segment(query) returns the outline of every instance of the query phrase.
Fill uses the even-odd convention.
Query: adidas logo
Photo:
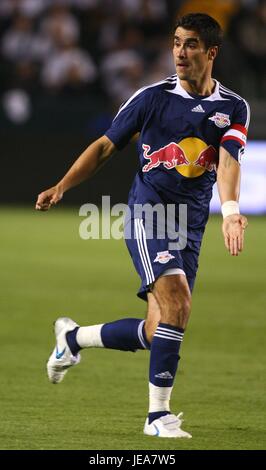
[[[190,111],[195,112],[201,112],[205,113],[205,111],[201,105],[199,105],[195,107]]]
[[[173,379],[173,378],[172,374],[168,371],[160,373],[154,376],[157,378],[166,379]]]

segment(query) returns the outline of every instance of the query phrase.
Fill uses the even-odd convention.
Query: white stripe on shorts
[[[140,257],[146,277],[147,286],[154,282],[155,279],[151,264],[146,242],[145,231],[143,225],[141,226],[142,219],[135,219],[134,222],[135,231],[138,248],[139,253]]]

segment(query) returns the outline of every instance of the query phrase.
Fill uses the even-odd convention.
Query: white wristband
[[[221,207],[221,210],[223,217],[224,218],[230,215],[237,214],[241,213],[240,212],[239,207],[239,203],[236,201],[231,200],[223,203]]]

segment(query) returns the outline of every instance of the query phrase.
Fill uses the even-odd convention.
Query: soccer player
[[[131,211],[125,225],[125,232],[131,227],[134,235],[127,238],[126,242],[136,269],[141,279],[141,285],[138,295],[148,303],[146,320],[128,318],[99,325],[81,327],[69,318],[61,317],[55,323],[56,346],[47,363],[48,376],[51,382],[60,383],[69,367],[79,363],[81,348],[100,347],[129,351],[140,349],[150,349],[149,388],[149,411],[144,427],[144,434],[172,438],[191,438],[190,434],[181,429],[182,413],[176,416],[170,411],[170,399],[179,360],[179,351],[189,317],[191,306],[191,295],[196,275],[201,242],[208,217],[213,184],[217,181],[223,218],[222,228],[225,245],[232,256],[237,256],[243,249],[244,230],[247,225],[247,218],[240,214],[239,206],[240,178],[240,160],[243,155],[249,122],[249,107],[246,101],[211,77],[213,65],[221,44],[222,32],[218,23],[207,14],[187,14],[178,20],[174,35],[173,55],[176,67],[176,74],[162,81],[140,89],[121,106],[109,130],[85,150],[62,179],[53,187],[41,193],[38,197],[35,209],[46,210],[60,201],[66,191],[91,177],[95,172],[115,151],[124,148],[136,133],[140,133],[138,144],[140,166],[129,195],[129,210],[138,205],[175,204],[175,228],[177,233],[180,225],[178,206],[182,204],[187,206],[187,242],[183,249],[170,249],[170,237],[147,237],[148,227],[154,223],[143,215],[136,215]]]

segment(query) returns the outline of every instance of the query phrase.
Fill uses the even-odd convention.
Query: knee
[[[188,322],[191,310],[191,297],[190,293],[186,293],[181,296],[174,293],[170,298],[162,311],[162,317],[161,321],[184,329]]]

